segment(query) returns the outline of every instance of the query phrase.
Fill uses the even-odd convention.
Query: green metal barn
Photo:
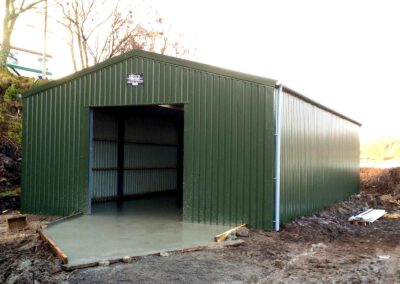
[[[173,196],[171,203],[180,208],[183,221],[231,225],[246,223],[252,228],[279,229],[279,223],[320,209],[359,191],[359,130],[360,124],[295,92],[273,80],[227,70],[198,63],[142,51],[134,50],[59,80],[53,81],[23,94],[23,142],[22,211],[27,213],[65,215],[81,212],[91,215],[93,207],[99,203],[149,199],[159,196]]]

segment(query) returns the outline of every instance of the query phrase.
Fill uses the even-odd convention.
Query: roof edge
[[[339,117],[355,124],[359,126],[362,126],[362,124],[338,112],[319,103],[295,91],[284,85],[282,85],[283,91],[288,93],[300,99],[309,103],[322,109],[335,115]]]
[[[276,80],[241,72],[227,69],[194,61],[173,57],[136,49],[106,60],[102,62],[87,68],[71,74],[59,79],[50,82],[27,91],[22,94],[22,98],[26,98],[49,89],[60,85],[86,75],[90,73],[110,66],[136,56],[144,58],[168,63],[174,65],[190,68],[193,68],[198,70],[221,75],[247,81],[258,83],[272,87],[275,87],[277,81]]]

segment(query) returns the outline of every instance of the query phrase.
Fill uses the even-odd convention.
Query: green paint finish
[[[275,129],[274,113],[276,106],[275,95],[275,81],[188,61],[141,51],[132,51],[66,77],[29,91],[23,95],[24,112],[23,143],[22,210],[30,213],[66,215],[76,212],[86,212],[88,203],[89,119],[89,107],[155,105],[162,104],[184,104],[184,135],[183,218],[188,221],[229,225],[246,223],[255,228],[271,229],[273,220]],[[318,210],[359,190],[359,144],[358,134],[359,124],[290,90],[285,87],[282,136],[281,217],[283,221]],[[127,73],[144,73],[144,86],[127,86],[126,81]]]
[[[77,211],[86,212],[88,203],[89,107],[171,104],[185,104],[184,149],[184,191],[183,218],[188,221],[232,225],[244,222],[255,228],[271,229],[273,216],[274,128],[274,93],[275,81],[188,61],[141,51],[132,51],[62,79],[47,84],[24,94],[22,210],[30,213],[67,215]],[[126,74],[144,72],[144,86],[127,86]]]
[[[342,200],[350,195],[359,192],[359,125],[334,113],[325,110],[302,99],[289,91],[285,91],[283,102],[281,153],[281,221],[285,222],[293,218],[312,213],[332,203]]]

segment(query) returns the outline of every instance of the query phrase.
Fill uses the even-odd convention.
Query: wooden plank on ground
[[[27,228],[28,225],[26,215],[19,215],[17,216],[13,216],[7,219],[8,228],[10,232],[17,232]]]
[[[370,223],[363,221],[349,221],[351,224],[356,225],[362,226],[366,226],[370,225]]]
[[[137,260],[143,257],[152,255],[156,256],[160,256],[164,252],[170,253],[170,254],[191,252],[205,250],[215,249],[227,247],[236,247],[241,245],[246,242],[242,240],[231,240],[233,241],[228,241],[220,243],[211,243],[204,245],[192,247],[184,248],[185,249],[166,251],[162,251],[154,253],[148,255],[134,256],[129,257],[133,260]],[[96,261],[88,263],[73,265],[68,265],[67,263],[63,265],[63,270],[69,271],[91,267],[98,266],[100,261]],[[119,262],[123,262],[123,257],[121,258],[108,259],[104,260],[107,261],[111,264]]]
[[[214,240],[217,242],[222,242],[226,240],[229,235],[235,233],[241,228],[245,227],[246,225],[247,224],[242,224],[236,227],[226,231],[220,234],[215,236]]]
[[[236,247],[241,245],[245,243],[244,242],[243,240],[234,240],[230,241],[217,243],[210,243],[206,245],[193,247],[184,249],[177,252],[181,252],[183,253],[187,252],[191,252],[203,250],[214,249],[226,247]]]
[[[384,218],[395,219],[400,218],[400,214],[396,213],[392,213],[394,214],[386,214],[383,216]]]
[[[43,240],[48,243],[52,251],[55,253],[58,258],[60,258],[64,265],[68,263],[68,258],[66,254],[57,246],[53,240],[52,240],[47,236],[44,233],[40,228],[38,231],[37,231],[42,240]]]

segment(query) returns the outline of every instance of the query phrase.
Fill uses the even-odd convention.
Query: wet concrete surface
[[[215,235],[227,230],[231,226],[214,225],[183,222],[181,210],[176,204],[175,199],[171,197],[156,197],[156,198],[125,201],[123,203],[111,202],[95,204],[92,210],[93,215],[86,215],[66,220],[48,227],[44,231],[68,257],[68,265],[76,265],[111,259],[120,258],[126,256],[141,256],[166,251],[177,250],[195,246],[204,245],[212,242]]]

